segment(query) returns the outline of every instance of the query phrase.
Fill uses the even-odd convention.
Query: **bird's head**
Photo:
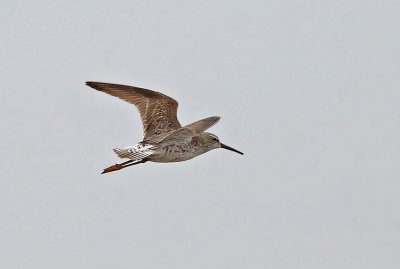
[[[215,135],[210,133],[205,133],[206,135],[206,142],[209,146],[210,149],[223,148],[237,153],[243,155],[243,153],[235,149],[224,144],[220,142],[219,138]]]

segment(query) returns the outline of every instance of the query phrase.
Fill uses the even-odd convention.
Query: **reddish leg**
[[[102,174],[119,170],[126,167],[142,163],[144,163],[148,160],[145,159],[141,160],[140,161],[134,162],[136,160],[131,160],[124,162],[120,164],[116,164],[107,168],[106,167],[102,173]],[[132,163],[133,162],[135,163]]]

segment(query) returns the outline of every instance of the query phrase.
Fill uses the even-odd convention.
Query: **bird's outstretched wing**
[[[124,100],[136,106],[139,111],[142,120],[143,126],[144,139],[166,133],[181,128],[181,126],[177,118],[177,112],[178,102],[175,100],[161,93],[146,89],[131,86],[98,82],[86,82],[87,85],[93,88]]]
[[[213,116],[213,117],[206,118],[195,122],[185,126],[184,128],[187,128],[191,130],[195,133],[199,133],[203,132],[217,123],[220,119],[221,118],[217,116]]]
[[[154,137],[153,141],[157,143],[161,142],[161,141],[165,142],[167,141],[171,142],[176,140],[177,142],[182,141],[190,141],[192,138],[194,136],[205,131],[206,130],[211,127],[219,121],[220,117],[216,116],[206,118],[195,122],[186,126],[170,132],[165,134]]]

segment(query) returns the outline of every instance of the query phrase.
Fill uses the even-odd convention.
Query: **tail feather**
[[[123,148],[116,148],[112,150],[119,156],[117,157],[124,158],[129,158],[130,154],[128,150]]]
[[[112,150],[121,158],[127,158],[133,160],[141,160],[149,156],[154,153],[154,151],[155,147],[151,145],[147,145],[141,146],[136,145],[132,147],[120,148],[116,148]]]

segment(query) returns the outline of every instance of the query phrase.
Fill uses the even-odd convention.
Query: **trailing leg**
[[[130,160],[120,164],[116,164],[107,168],[106,167],[102,173],[102,174],[119,170],[126,167],[142,163],[144,163],[148,160],[145,159],[143,159],[139,161],[135,160]],[[132,163],[133,162],[135,163]]]

